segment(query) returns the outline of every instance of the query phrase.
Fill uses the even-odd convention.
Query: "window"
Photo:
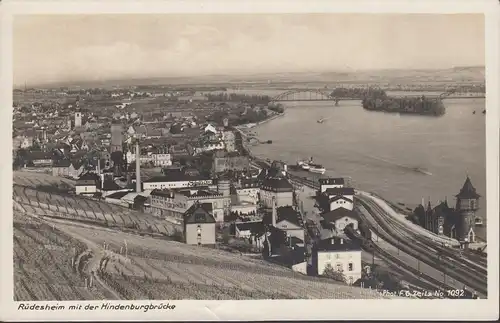
[[[353,264],[354,263],[349,263],[348,266],[348,271],[353,271],[353,267],[354,269]]]
[[[340,272],[344,271],[343,270],[343,267],[341,263],[337,263],[336,266],[336,270]]]

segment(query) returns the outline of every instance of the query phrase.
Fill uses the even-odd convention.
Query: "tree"
[[[340,271],[337,271],[332,267],[330,263],[328,263],[325,267],[322,276],[326,277],[330,279],[344,283],[348,283],[347,282],[345,275]]]
[[[421,205],[420,205],[416,207],[413,213],[413,218],[420,226],[424,226],[425,224],[425,212],[426,214],[424,207]]]

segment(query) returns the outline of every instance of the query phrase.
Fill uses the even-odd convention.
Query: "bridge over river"
[[[295,89],[286,91],[272,98],[271,102],[304,101],[334,101],[337,105],[340,100],[360,100],[360,97],[339,96],[335,96],[331,90],[300,89]],[[445,92],[439,95],[425,95],[426,98],[443,99],[476,98],[485,98],[485,93],[465,92]],[[388,95],[392,97],[415,97],[422,96],[422,92],[415,92],[403,95]]]

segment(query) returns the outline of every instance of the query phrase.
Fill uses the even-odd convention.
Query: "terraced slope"
[[[44,192],[28,187],[14,184],[14,257],[16,285],[15,290],[16,300],[137,299],[281,299],[292,298],[315,299],[370,299],[383,297],[375,291],[342,285],[327,279],[308,277],[294,272],[289,269],[258,260],[215,249],[187,245],[163,239],[129,233],[110,226],[98,226],[94,224],[114,223],[117,227],[137,222],[145,230],[152,227],[162,233],[170,233],[175,229],[171,224],[141,213],[102,202],[66,195]],[[42,181],[58,181],[56,177],[46,176],[36,179]],[[50,215],[50,217],[33,218],[41,215]],[[85,223],[76,220],[87,219]],[[24,176],[25,182],[31,178]]]
[[[29,217],[14,211],[14,248],[13,253],[14,275],[14,301],[51,300],[86,300],[113,299],[112,295],[101,286],[96,284],[88,288],[84,287],[86,275],[80,270],[85,264],[78,268],[79,261],[75,261],[88,249],[85,244],[60,231],[55,229],[39,220]]]
[[[14,172],[13,199],[20,205],[21,211],[41,215],[85,221],[107,226],[113,226],[169,236],[182,228],[169,222],[162,220],[151,215],[139,212],[123,207],[88,198],[81,197],[67,194],[61,194],[40,190],[35,187],[42,186],[48,187],[52,185],[59,185],[63,183],[69,184],[66,179],[45,174],[18,172]]]

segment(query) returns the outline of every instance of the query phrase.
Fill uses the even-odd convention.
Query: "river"
[[[337,107],[331,102],[287,102],[286,115],[254,128],[260,139],[274,141],[271,145],[260,145],[252,148],[252,152],[258,156],[294,163],[298,160],[313,157],[314,161],[326,167],[328,176],[351,177],[354,186],[367,191],[371,191],[395,203],[404,203],[413,208],[424,198],[426,205],[430,198],[433,206],[446,198],[451,206],[455,206],[455,195],[459,192],[468,174],[481,197],[478,213],[485,225],[476,229],[477,236],[486,240],[486,174],[485,115],[481,114],[485,106],[485,99],[449,99],[444,101],[447,110],[445,115],[439,118],[409,115],[390,114],[363,110],[359,101],[341,101]],[[239,93],[272,94],[261,90],[239,91]],[[433,175],[416,172],[413,168],[421,168]],[[322,118],[328,119],[321,125],[316,121]]]

